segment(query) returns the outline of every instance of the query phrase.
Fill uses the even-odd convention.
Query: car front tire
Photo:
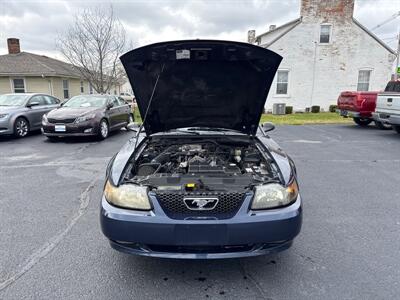
[[[18,138],[21,138],[27,136],[29,132],[29,123],[26,118],[20,117],[16,119],[14,125],[14,136]]]
[[[104,119],[103,118],[100,122],[99,127],[98,138],[101,140],[103,140],[107,138],[109,134],[109,127],[108,122]]]
[[[355,117],[353,119],[356,124],[363,127],[367,126],[373,121],[370,119],[368,119]]]

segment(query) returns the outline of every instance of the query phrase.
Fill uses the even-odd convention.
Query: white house
[[[326,110],[331,104],[335,104],[339,93],[346,90],[382,90],[391,76],[395,52],[360,23],[353,18],[354,0],[332,0],[328,1],[310,0],[301,0],[301,10],[299,18],[279,27],[271,26],[269,31],[257,36],[254,30],[250,30],[248,34],[248,42],[257,44],[284,56],[269,94],[266,109],[270,110],[273,103],[285,103],[298,111],[317,105]]]

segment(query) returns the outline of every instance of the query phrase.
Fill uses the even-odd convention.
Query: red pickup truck
[[[338,111],[342,117],[352,117],[355,123],[361,126],[365,126],[369,125],[373,120],[376,126],[380,129],[391,129],[390,125],[383,123],[372,118],[372,113],[375,112],[378,91],[345,91],[340,94],[337,101]]]

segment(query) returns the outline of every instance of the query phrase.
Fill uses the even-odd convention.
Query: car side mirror
[[[107,109],[110,109],[114,106],[113,103],[108,103],[107,105]]]
[[[39,106],[37,105],[41,104],[37,101],[34,101],[29,103],[28,102],[27,107]]]
[[[273,123],[269,122],[265,122],[261,125],[261,129],[262,129],[264,133],[271,131],[275,129],[275,125]]]

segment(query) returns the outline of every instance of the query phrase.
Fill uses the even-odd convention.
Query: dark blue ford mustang
[[[267,95],[278,67],[282,58],[277,54],[261,47],[238,42],[198,40],[159,43],[139,48],[122,55],[121,59],[135,93],[139,109],[144,121],[135,138],[130,139],[113,158],[108,165],[100,216],[102,230],[113,248],[126,253],[158,257],[202,259],[241,257],[265,254],[288,249],[301,229],[302,211],[295,166],[292,160],[266,133],[273,125],[258,126]]]

